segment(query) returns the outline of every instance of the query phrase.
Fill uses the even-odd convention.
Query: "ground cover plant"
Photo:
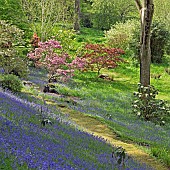
[[[141,120],[136,116],[132,114],[131,110],[132,98],[133,91],[136,87],[135,81],[130,88],[126,83],[132,83],[131,80],[125,80],[126,84],[119,80],[120,75],[115,76],[115,82],[107,81],[96,77],[96,73],[91,71],[80,74],[76,74],[74,78],[66,83],[60,83],[55,84],[57,90],[61,96],[48,96],[47,99],[59,104],[63,104],[71,109],[93,116],[108,124],[123,140],[130,140],[143,146],[147,146],[147,148],[151,154],[160,158],[169,166],[169,156],[170,136],[169,122],[168,120],[164,126],[156,125],[149,121],[146,122]],[[36,80],[38,75],[33,73],[37,71],[33,69],[30,77],[29,77],[31,81]],[[76,97],[76,101],[69,100],[68,101],[67,97]],[[35,96],[40,95],[34,92],[29,91]],[[39,77],[46,77],[45,73],[42,75],[38,76]],[[157,153],[161,150],[161,154]],[[119,69],[118,70],[119,74],[121,73]],[[38,73],[41,73],[40,69]],[[158,81],[157,79],[153,81]],[[125,66],[123,65],[124,70]]]
[[[123,57],[127,62],[123,63],[118,67],[114,69],[106,70],[108,69],[103,69],[100,73],[105,73],[112,77],[113,81],[109,81],[96,77],[97,73],[96,70],[92,71],[88,70],[89,71],[83,73],[79,72],[80,71],[75,72],[75,76],[67,82],[63,82],[53,83],[54,86],[59,95],[54,95],[42,94],[42,87],[48,83],[48,74],[47,70],[42,69],[38,69],[34,67],[30,67],[30,73],[25,81],[32,83],[32,85],[25,85],[20,96],[28,101],[42,105],[44,103],[40,99],[44,98],[57,104],[66,106],[71,109],[93,116],[109,125],[117,134],[123,140],[128,140],[132,141],[141,145],[147,146],[150,153],[155,156],[162,160],[169,167],[169,150],[170,142],[169,136],[170,131],[169,126],[169,122],[166,123],[165,126],[155,126],[155,124],[151,122],[146,122],[138,119],[135,115],[131,114],[131,109],[132,95],[133,91],[136,91],[136,85],[138,81],[138,76],[139,68],[133,66],[133,62],[131,62],[125,54]],[[159,87],[165,87],[169,78],[164,70],[165,66],[163,65],[152,65],[152,72],[157,75],[161,73],[161,79],[153,78],[152,80],[153,84],[157,85]],[[10,164],[9,166],[13,165],[13,156],[9,154],[10,159],[7,158],[3,159],[6,164]],[[160,88],[162,94],[167,100],[169,90],[168,88]],[[31,123],[32,121],[37,125],[41,125],[37,118],[33,117],[30,121]],[[19,119],[15,119],[18,120],[16,124],[19,126]],[[24,92],[28,92],[30,95],[25,94]],[[44,128],[53,128],[48,126]],[[29,166],[24,164],[21,166]],[[13,116],[12,115],[10,119],[11,121]],[[40,112],[36,113],[40,115]],[[156,129],[157,133],[154,133]],[[76,100],[73,98],[76,97]],[[22,133],[26,133],[25,131]]]
[[[82,0],[68,1],[47,0],[41,2],[32,0],[28,1],[8,1],[0,0],[0,74],[0,96],[0,169],[118,169],[150,169],[152,168],[127,156],[125,148],[108,145],[105,137],[105,127],[109,129],[111,139],[126,143],[130,147],[126,147],[128,154],[131,147],[128,143],[137,146],[133,156],[135,157],[137,147],[142,148],[154,167],[160,166],[164,169],[170,169],[170,123],[169,108],[170,100],[169,95],[170,91],[169,84],[170,79],[169,46],[170,29],[168,15],[169,0],[154,0],[155,12],[151,32],[151,50],[152,54],[151,75],[149,70],[144,74],[151,78],[151,87],[156,87],[145,93],[141,85],[137,90],[137,85],[140,79],[140,64],[143,58],[139,61],[139,26],[140,17],[135,6],[135,0],[125,1],[114,0],[114,2],[99,0]],[[102,127],[101,133],[101,138],[82,132],[84,122],[87,128],[97,126]],[[89,51],[83,57],[87,59],[85,65],[81,55],[86,46]],[[139,90],[136,96],[139,100],[134,104],[133,92]],[[120,61],[117,52],[123,54]],[[136,0],[138,8],[143,6]],[[91,125],[92,120],[97,124],[96,126]],[[12,90],[15,94],[9,93],[8,89]],[[148,163],[143,155],[143,162]],[[137,151],[139,160],[141,155]],[[28,56],[33,62],[28,61]],[[101,43],[105,46],[104,51]],[[92,128],[95,135],[96,130]],[[115,60],[111,60],[110,55]],[[153,161],[153,157],[157,162]]]
[[[42,127],[39,121],[39,114],[41,114],[39,111],[40,105],[35,104],[19,98],[8,92],[0,91],[0,101],[1,105],[0,109],[1,117],[0,115],[1,133],[1,156],[0,154],[1,162],[1,168],[16,169],[22,169],[26,168],[31,169],[115,169],[120,167],[117,164],[116,158],[112,157],[112,147],[106,144],[102,139],[86,133],[81,132],[77,129],[71,127],[68,122],[63,124],[60,118],[59,114],[52,113],[44,106],[42,106],[46,116],[50,118],[53,123],[52,126],[46,126]],[[126,162],[126,169],[131,169],[135,168],[140,169],[148,169],[152,168],[145,165],[139,164],[130,158]]]

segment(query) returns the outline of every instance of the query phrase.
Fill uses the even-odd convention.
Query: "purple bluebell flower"
[[[85,169],[88,170],[111,169],[115,166],[117,166],[115,160],[111,157],[112,147],[106,143],[104,139],[100,137],[96,137],[91,134],[86,133],[74,128],[69,124],[61,122],[58,116],[48,110],[47,116],[52,117],[53,121],[53,126],[47,126],[49,125],[43,127],[40,125],[39,118],[40,111],[37,109],[40,105],[33,103],[27,101],[15,96],[12,93],[0,91],[0,131],[3,133],[0,133],[0,143],[1,151],[4,155],[2,157],[0,153],[0,165],[6,157],[11,159],[13,163],[12,164],[13,167],[17,168],[17,166],[27,166],[28,169],[46,170],[47,169],[54,170],[58,169],[65,170],[74,170],[78,169],[81,170]],[[130,158],[127,162],[127,168],[134,169],[132,168],[151,170],[152,168],[145,165],[139,163]]]

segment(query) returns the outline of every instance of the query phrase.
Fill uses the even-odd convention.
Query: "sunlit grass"
[[[104,36],[104,31],[99,30],[90,28],[87,28],[83,27],[82,29],[81,27],[80,33],[82,34],[79,34],[76,36],[77,42],[90,43],[104,43],[106,39]]]
[[[150,122],[146,122],[131,114],[131,104],[134,91],[137,91],[137,84],[139,81],[139,71],[140,73],[139,65],[135,65],[129,56],[124,56],[126,62],[121,64],[116,68],[110,70],[102,69],[101,73],[107,74],[114,80],[112,81],[104,80],[97,77],[97,72],[92,72],[92,71],[81,73],[80,72],[76,73],[72,80],[67,83],[55,83],[56,89],[62,97],[55,95],[44,94],[42,91],[44,85],[47,84],[47,71],[38,69],[31,68],[31,73],[28,77],[28,80],[31,81],[41,88],[37,89],[33,87],[24,87],[21,93],[19,94],[21,98],[25,99],[33,103],[41,105],[46,104],[50,107],[54,106],[53,111],[56,109],[55,115],[61,114],[55,105],[61,104],[65,107],[70,108],[70,110],[78,111],[91,116],[101,121],[107,125],[116,133],[120,140],[123,140],[135,143],[143,146],[147,146],[149,153],[161,160],[168,166],[170,166],[169,158],[170,156],[170,122],[163,126],[156,125]],[[167,100],[170,104],[170,88],[169,84],[170,80],[170,76],[164,71],[168,64],[151,64],[151,84],[155,86],[159,91],[157,98]],[[80,35],[76,35],[77,43],[77,47],[82,43],[103,43],[105,39],[102,31],[92,30],[94,29],[83,28]],[[87,155],[87,159],[95,160],[95,156],[91,156],[89,152],[85,150],[85,155]],[[33,115],[28,119],[35,124],[39,123]],[[70,103],[71,97],[77,97],[76,103]],[[156,75],[161,74],[160,80],[153,78],[152,75]],[[8,162],[11,160],[6,159],[4,160]],[[11,120],[14,114],[11,114]],[[0,80],[2,76],[0,73]],[[11,168],[9,162],[9,169]],[[19,119],[17,119],[18,123]]]

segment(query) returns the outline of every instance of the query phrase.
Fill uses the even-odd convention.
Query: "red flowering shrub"
[[[40,41],[40,39],[36,33],[34,33],[32,39],[31,40],[31,44],[34,49],[37,48],[38,48],[38,44]]]
[[[105,47],[104,45],[100,44],[87,44],[85,47],[85,52],[82,56],[83,60],[84,58],[86,62],[86,68],[93,70],[93,69],[97,69],[98,75],[100,74],[100,70],[103,68],[114,68],[118,66],[118,62],[123,62],[123,59],[120,58],[120,54],[121,55],[125,53],[122,49],[114,48]]]

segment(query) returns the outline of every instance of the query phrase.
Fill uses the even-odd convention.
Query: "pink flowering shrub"
[[[78,57],[77,57],[74,59],[71,58],[67,53],[63,53],[62,50],[62,48],[59,42],[55,40],[49,40],[45,42],[39,42],[38,44],[38,48],[35,48],[35,50],[28,53],[28,58],[33,61],[36,67],[42,67],[47,69],[49,73],[50,77],[54,75],[57,75],[60,79],[60,80],[64,81],[73,76],[74,74],[75,69],[79,69],[79,70],[83,69],[83,68],[85,64],[85,60]]]

